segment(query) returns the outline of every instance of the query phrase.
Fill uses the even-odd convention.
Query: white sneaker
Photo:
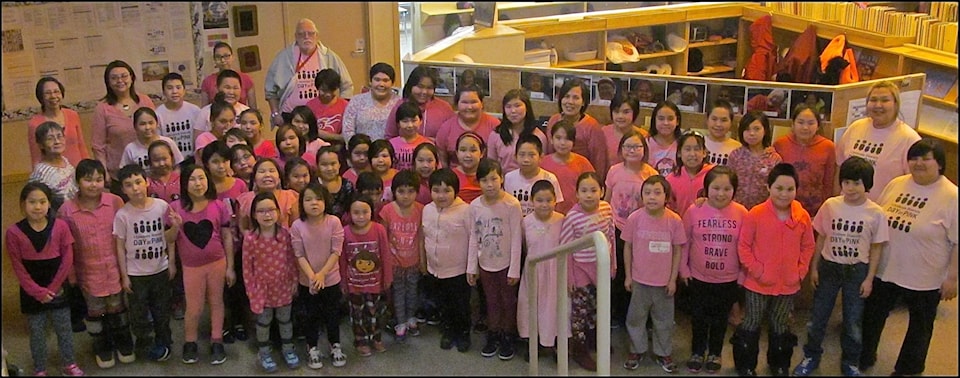
[[[331,350],[331,357],[333,362],[333,366],[338,367],[342,367],[346,365],[346,356],[343,351],[340,343],[333,343]]]
[[[312,369],[319,369],[323,367],[323,364],[321,360],[321,354],[318,347],[314,346],[309,349],[308,354],[309,355],[308,362],[308,367]]]

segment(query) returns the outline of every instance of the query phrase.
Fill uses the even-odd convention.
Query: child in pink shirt
[[[420,178],[420,185],[416,199],[418,203],[426,205],[432,202],[429,180],[430,175],[435,171],[440,168],[439,163],[439,152],[435,145],[431,143],[422,143],[415,148],[413,153],[414,157],[414,168]]]
[[[277,148],[279,144],[274,144],[270,139],[264,138],[262,130],[263,118],[259,110],[255,109],[248,109],[239,114],[239,127],[244,133],[251,146],[258,157],[262,157],[279,158],[278,152]],[[277,135],[280,134],[278,130]]]
[[[351,223],[344,227],[344,239],[341,258],[339,262],[341,274],[343,278],[350,309],[350,315],[357,351],[363,357],[372,355],[371,347],[379,352],[385,352],[386,348],[382,340],[381,324],[385,324],[386,301],[384,297],[392,282],[394,264],[389,251],[390,244],[385,226],[373,221],[374,200],[368,196],[361,195],[355,197],[350,204]]]
[[[681,121],[681,113],[676,105],[670,102],[660,102],[653,110],[653,116],[651,117],[650,136],[647,138],[649,162],[661,175],[666,177],[672,173],[679,164],[676,159],[678,146],[677,142],[681,135],[680,125]]]
[[[422,113],[420,108],[412,102],[407,101],[400,104],[395,113],[396,122],[399,126],[399,135],[388,140],[393,147],[395,156],[394,168],[398,170],[408,169],[412,169],[414,165],[414,156],[413,151],[420,143],[433,143],[430,139],[418,133],[422,123]]]
[[[625,289],[632,293],[626,324],[630,339],[630,352],[624,364],[625,369],[633,370],[639,367],[640,360],[648,348],[646,323],[649,314],[653,326],[652,347],[655,360],[665,372],[671,373],[675,368],[672,358],[672,337],[674,325],[674,297],[682,247],[687,241],[680,216],[665,207],[667,199],[671,196],[670,185],[663,176],[654,175],[643,182],[641,196],[644,206],[629,216],[622,234],[624,243]]]
[[[342,251],[344,236],[344,230],[338,217],[329,213],[327,205],[330,200],[329,192],[318,182],[311,182],[304,190],[299,201],[301,209],[300,218],[294,221],[290,229],[293,252],[296,257],[299,270],[298,300],[306,315],[302,320],[303,333],[307,336],[308,366],[313,369],[318,369],[323,367],[319,345],[319,333],[322,323],[331,347],[331,356],[334,366],[340,367],[346,365],[346,357],[340,344],[339,307],[341,296],[339,261]]]
[[[704,137],[698,133],[692,132],[681,136],[678,142],[679,147],[676,160],[681,162],[667,178],[673,191],[673,199],[668,206],[682,217],[687,208],[699,197],[703,189],[703,179],[706,174],[713,166],[705,161],[707,151],[705,145]]]
[[[809,214],[795,198],[798,179],[795,168],[786,162],[774,166],[768,177],[769,199],[750,210],[745,218],[738,242],[738,252],[742,267],[746,274],[743,286],[746,290],[745,318],[734,335],[733,344],[736,368],[740,375],[754,375],[759,351],[758,342],[761,323],[768,315],[771,320],[767,361],[774,375],[786,376],[789,372],[791,357],[798,338],[790,332],[788,319],[793,310],[793,304],[804,277],[807,273],[814,250],[813,226]]]
[[[647,131],[635,125],[635,123],[640,113],[639,111],[640,107],[639,101],[633,92],[627,92],[611,99],[609,107],[612,123],[602,128],[606,143],[607,157],[607,162],[609,166],[622,162],[623,160],[619,153],[619,145],[624,135],[629,134],[638,134],[641,138],[646,139],[649,135]]]
[[[766,184],[766,176],[774,166],[782,161],[780,154],[771,146],[772,134],[772,128],[766,115],[759,111],[750,111],[741,118],[738,131],[742,146],[730,153],[728,164],[737,174],[739,183],[734,199],[748,209],[766,200],[769,196]]]
[[[733,200],[734,194],[737,190],[738,176],[729,166],[716,166],[705,175],[704,186],[707,197],[706,204],[699,206],[693,205],[685,212],[683,220],[688,242],[683,250],[679,272],[680,277],[687,287],[691,304],[692,354],[687,363],[688,370],[694,374],[705,368],[708,373],[715,373],[721,369],[721,358],[727,323],[727,315],[740,296],[738,281],[742,277],[737,249],[739,234],[748,209]]]
[[[308,101],[305,106],[312,110],[316,122],[315,126],[316,136],[329,143],[342,145],[344,141],[341,135],[343,114],[349,101],[340,97],[341,78],[337,70],[326,68],[319,71],[314,79],[314,83],[318,93],[317,97]],[[295,108],[293,112],[295,119],[298,112]]]
[[[371,170],[370,161],[368,157],[368,152],[373,141],[365,134],[359,133],[353,135],[349,140],[347,146],[347,150],[349,154],[349,168],[341,176],[355,186],[357,177],[359,173]]]
[[[398,342],[404,342],[407,335],[416,336],[420,333],[415,315],[420,305],[417,287],[420,279],[420,249],[422,241],[421,228],[423,205],[415,201],[420,185],[420,176],[409,168],[401,171],[394,178],[392,188],[394,201],[383,206],[380,210],[380,218],[387,232],[390,243],[390,255],[387,259],[393,259],[394,269],[392,290],[393,304],[396,324],[395,335]]]
[[[555,175],[559,184],[560,190],[558,197],[566,199],[556,204],[556,210],[565,215],[576,203],[576,180],[579,175],[586,172],[595,172],[593,164],[585,157],[571,151],[576,139],[576,127],[570,122],[563,119],[554,125],[551,131],[551,143],[553,147],[554,153],[544,156],[541,161],[541,168]]]
[[[413,69],[405,83],[401,94],[403,99],[397,106],[405,102],[412,102],[422,109],[422,128],[417,131],[431,140],[435,139],[442,124],[448,119],[457,116],[448,101],[435,97],[435,90],[440,80],[434,68],[427,66],[419,66]],[[389,139],[398,135],[398,125],[395,121],[395,112],[399,108],[395,107],[388,116],[384,135]]]
[[[176,237],[177,255],[182,263],[182,283],[186,298],[186,311],[184,319],[184,342],[182,359],[186,363],[196,362],[198,358],[198,328],[205,301],[209,301],[211,328],[211,364],[217,365],[226,361],[223,339],[224,306],[223,295],[225,286],[233,286],[236,280],[236,273],[234,269],[233,230],[231,226],[231,211],[223,202],[217,199],[216,190],[210,183],[205,169],[191,164],[185,168],[180,180],[182,189],[179,200],[172,203],[171,207],[183,223]]]
[[[163,141],[155,141],[149,145],[148,150],[149,163],[151,167],[150,172],[148,194],[156,198],[160,198],[169,203],[180,199],[180,173],[179,168],[174,160],[173,151],[169,144]]]

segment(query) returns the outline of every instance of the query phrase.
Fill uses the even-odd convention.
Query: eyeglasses
[[[643,145],[623,145],[622,148],[625,151],[634,151],[643,150]]]
[[[299,31],[301,32],[296,32],[295,35],[297,38],[301,38],[312,37],[316,36],[319,33],[316,31]]]
[[[117,81],[129,79],[131,77],[130,75],[125,73],[126,74],[118,75],[120,76],[112,75],[108,78],[112,81]]]
[[[49,134],[45,137],[45,141],[60,141],[65,140],[65,136],[62,134]]]
[[[221,55],[216,55],[213,57],[217,60],[226,60],[231,58],[232,56],[232,54],[228,54],[230,53]]]
[[[270,208],[272,209],[258,209],[256,210],[256,214],[261,215],[266,215],[273,214],[279,209],[275,208]]]
[[[49,91],[44,91],[42,94],[45,96],[50,96],[58,94],[62,94],[62,93],[58,88],[57,90]]]

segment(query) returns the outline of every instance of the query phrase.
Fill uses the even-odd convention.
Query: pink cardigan
[[[815,247],[811,217],[796,199],[791,203],[790,218],[784,221],[778,219],[773,203],[769,199],[750,210],[744,219],[739,239],[738,252],[742,268],[746,270],[746,278],[743,284],[745,288],[763,295],[790,295],[799,292],[801,283],[808,270]]]

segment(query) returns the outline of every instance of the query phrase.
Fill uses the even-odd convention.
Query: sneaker
[[[469,351],[471,344],[471,338],[469,332],[465,332],[456,342],[457,346],[457,351],[463,353]]]
[[[444,350],[448,350],[452,348],[454,343],[452,337],[445,332],[443,333],[440,343],[440,348]]]
[[[485,345],[482,348],[480,354],[484,357],[492,357],[496,355],[500,346],[500,339],[499,335],[492,332],[489,332],[487,336]]]
[[[415,314],[415,317],[418,323],[423,323],[427,322],[427,317],[424,311],[422,309],[417,311]]]
[[[705,367],[707,373],[713,374],[718,372],[722,368],[721,359],[719,356],[713,355],[709,355],[706,360]]]
[[[626,361],[624,362],[623,367],[628,370],[636,370],[639,366],[641,361],[644,355],[635,353],[630,353]]]
[[[676,368],[671,356],[656,356],[656,362],[665,372],[669,373],[673,373]]]
[[[345,366],[346,362],[346,356],[343,352],[340,343],[333,343],[331,350],[331,358],[333,362],[333,366],[337,367],[341,367]]]
[[[163,345],[157,344],[149,350],[146,357],[152,361],[160,362],[165,361],[170,358],[170,351],[168,347]]]
[[[398,325],[394,328],[395,332],[395,338],[398,343],[405,343],[407,334],[407,325],[405,322],[404,324],[400,324]]]
[[[194,342],[188,342],[183,344],[182,361],[185,364],[192,364],[198,362],[198,345]]]
[[[131,348],[127,348],[131,350],[124,351],[123,349],[117,349],[118,360],[122,363],[127,364],[132,363],[136,361],[136,354]]]
[[[368,357],[372,355],[372,351],[370,347],[371,346],[364,345],[360,345],[356,347],[358,354],[362,357]]]
[[[49,376],[47,375],[49,374],[45,371],[47,370],[38,370],[34,372],[34,376],[43,377]]]
[[[235,342],[235,338],[233,332],[228,328],[224,328],[222,332],[222,337],[223,343],[228,344],[232,344]]]
[[[233,332],[236,339],[236,340],[241,341],[247,341],[248,339],[248,335],[245,330],[244,326],[240,325],[236,325],[234,328],[234,332]]]
[[[76,363],[75,363],[62,367],[61,373],[65,376],[83,376],[86,374],[79,367]]]
[[[420,336],[421,332],[418,326],[416,326],[416,324],[409,323],[411,324],[407,324],[407,335],[410,336],[417,337],[415,336]]]
[[[812,372],[818,368],[819,364],[819,360],[811,357],[804,356],[803,360],[797,365],[793,371],[793,376],[809,376]]]
[[[263,368],[266,373],[276,373],[279,369],[277,364],[274,360],[270,352],[266,351],[260,351],[258,354],[261,367]]]
[[[843,363],[845,364],[841,364],[841,371],[844,376],[861,376],[862,374],[859,369],[858,366],[851,364],[847,364]]]
[[[299,358],[293,348],[289,348],[291,349],[286,349],[282,351],[282,355],[288,368],[292,370],[299,368],[299,362],[300,364]]]
[[[221,343],[213,343],[211,346],[211,365],[218,365],[224,363],[227,359],[225,352],[224,345]]]
[[[321,358],[321,354],[317,346],[309,347],[308,356],[308,367],[312,369],[319,369],[323,367],[323,364]]]
[[[383,341],[374,341],[373,345],[373,349],[380,353],[386,352],[387,350]]]
[[[703,367],[704,363],[704,355],[695,354],[690,357],[687,364],[688,371],[692,373],[696,373],[700,372]]]
[[[504,361],[511,360],[515,355],[515,344],[511,338],[504,337],[501,341],[498,358]]]
[[[107,350],[104,350],[97,353],[95,357],[98,368],[105,369],[111,368],[115,365],[114,352],[111,348]]]

